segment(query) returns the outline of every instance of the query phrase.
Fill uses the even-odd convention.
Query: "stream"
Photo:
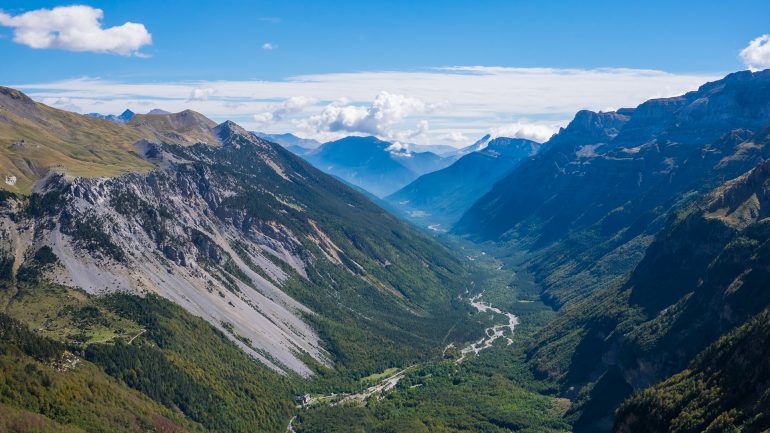
[[[504,315],[507,319],[507,323],[497,324],[485,329],[485,336],[461,349],[461,356],[455,361],[458,363],[462,362],[468,355],[472,353],[476,355],[483,350],[487,349],[493,345],[495,341],[501,338],[505,338],[508,346],[513,343],[512,337],[515,327],[519,322],[517,316],[511,313],[503,311],[487,302],[482,301],[483,292],[467,299],[476,310],[483,313],[490,312],[500,315]],[[445,350],[455,345],[452,342]],[[510,331],[506,336],[506,330]]]
[[[461,356],[454,361],[459,364],[472,353],[476,355],[482,351],[491,347],[495,341],[501,338],[505,338],[508,346],[513,343],[512,337],[515,327],[519,322],[517,316],[511,313],[503,311],[487,302],[481,300],[483,292],[466,299],[479,313],[492,313],[505,316],[508,322],[493,325],[485,329],[484,337],[462,348],[460,352]],[[311,397],[306,404],[298,406],[299,408],[325,402],[331,406],[348,403],[365,404],[366,400],[375,395],[379,398],[385,393],[395,388],[399,381],[405,377],[408,372],[417,366],[413,365],[398,371],[382,380],[376,384],[356,393],[332,394],[325,396]],[[287,432],[294,432],[293,424],[294,416],[287,427]],[[454,347],[454,343],[450,343],[444,350]]]

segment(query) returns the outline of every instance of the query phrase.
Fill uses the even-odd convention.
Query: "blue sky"
[[[217,119],[232,118],[254,129],[291,130],[307,136],[331,137],[347,133],[376,133],[387,138],[429,142],[471,140],[476,134],[510,125],[534,125],[552,129],[568,120],[575,108],[609,109],[691,89],[705,81],[748,66],[738,55],[752,40],[770,32],[770,1],[475,1],[300,1],[127,1],[79,3],[103,11],[102,27],[107,28],[130,22],[142,24],[153,41],[127,53],[72,51],[68,47],[34,48],[14,41],[14,25],[0,26],[0,53],[6,66],[0,70],[0,83],[22,88],[38,100],[76,111],[116,111],[125,106],[141,111],[148,103],[175,110],[187,104]],[[9,19],[34,10],[68,6],[72,3],[4,0],[0,7]],[[125,86],[121,92],[109,92],[116,83]],[[545,100],[527,106],[528,98]],[[321,82],[313,87],[296,81]],[[502,97],[513,99],[508,110]]]

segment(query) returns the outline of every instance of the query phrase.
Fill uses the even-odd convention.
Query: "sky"
[[[127,108],[140,113],[155,108],[178,112],[189,107],[219,121],[231,119],[252,130],[295,133],[300,136],[328,140],[351,134],[373,135],[403,143],[467,145],[486,133],[545,140],[581,109],[608,110],[637,105],[647,99],[677,95],[736,70],[770,68],[770,2],[749,0],[719,1],[511,1],[269,1],[94,1],[79,3],[3,0],[0,4],[0,58],[7,59],[0,71],[0,84],[18,88],[39,101],[65,110],[118,114]]]

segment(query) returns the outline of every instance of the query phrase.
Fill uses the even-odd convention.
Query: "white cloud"
[[[127,22],[122,25],[103,29],[100,22],[103,17],[103,11],[89,6],[68,6],[49,9],[39,9],[13,16],[0,11],[0,25],[14,28],[14,42],[38,49],[62,49],[72,51],[106,53],[125,55],[140,55],[139,49],[152,43],[152,37],[143,24]]]
[[[450,131],[445,133],[444,133],[437,136],[438,142],[463,143],[468,143],[471,139],[465,135],[460,131]]]
[[[396,136],[395,126],[405,118],[411,115],[430,111],[434,106],[419,99],[398,94],[382,91],[375,98],[371,104],[367,106],[346,104],[341,102],[334,102],[328,105],[318,114],[311,116],[306,123],[319,131],[371,134],[391,138]],[[421,122],[418,131],[427,130],[427,122]]]
[[[770,35],[766,34],[752,40],[740,53],[740,57],[747,67],[752,70],[756,70],[770,68]]]
[[[294,96],[289,98],[288,98],[281,103],[270,107],[270,110],[255,114],[253,118],[255,122],[265,125],[274,123],[280,121],[293,114],[298,113],[308,106],[316,102],[315,99],[302,96]]]
[[[51,98],[45,98],[39,101],[47,105],[56,107],[63,110],[80,112],[83,110],[78,105],[74,104],[71,98],[67,97],[55,97]]]
[[[532,140],[541,143],[545,142],[554,134],[558,131],[560,125],[549,123],[529,123],[522,121],[517,122],[500,126],[495,128],[490,131],[490,135],[494,138],[499,137],[520,138]]]
[[[390,146],[388,146],[385,150],[394,154],[399,154],[405,156],[411,156],[409,144],[407,143],[402,143],[398,141],[394,141]]]
[[[188,98],[188,101],[207,101],[209,97],[215,93],[215,89],[208,87],[198,87],[193,89],[192,89]]]
[[[278,46],[268,42],[265,42],[262,46],[263,49],[266,50],[273,50],[277,48],[277,47]]]
[[[623,69],[564,69],[473,67],[456,67],[405,72],[392,71],[320,74],[290,77],[284,80],[216,81],[129,83],[83,78],[51,83],[10,84],[38,99],[67,97],[87,112],[120,113],[126,108],[136,107],[136,101],[149,101],[170,111],[180,111],[191,106],[191,89],[217,89],[194,100],[194,109],[218,121],[231,119],[250,129],[260,128],[266,132],[299,132],[310,138],[328,140],[357,131],[363,134],[383,134],[384,138],[422,144],[452,144],[458,146],[469,144],[488,132],[520,123],[556,127],[566,125],[579,109],[610,110],[622,107],[633,107],[650,98],[674,96],[694,89],[706,82],[721,78],[713,75],[675,74],[658,71]],[[287,101],[293,97],[336,102],[312,103],[296,112],[271,121],[266,128],[253,117],[255,113],[273,113],[283,105],[274,101]],[[410,139],[407,133],[421,130],[420,124],[423,120],[431,123],[417,139]],[[523,136],[536,137],[525,128],[518,133]],[[389,96],[381,96],[383,89]]]

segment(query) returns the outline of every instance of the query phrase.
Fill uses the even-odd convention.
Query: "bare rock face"
[[[117,291],[137,293],[155,293],[172,300],[194,314],[203,317],[229,335],[242,349],[272,368],[310,375],[310,370],[299,358],[299,354],[308,354],[321,364],[330,363],[316,334],[300,316],[311,312],[276,286],[288,277],[276,260],[293,267],[301,275],[308,257],[302,256],[303,246],[291,231],[278,223],[262,225],[245,223],[244,217],[219,206],[228,193],[211,186],[209,173],[182,169],[129,175],[116,178],[76,179],[68,181],[62,176],[51,176],[41,190],[45,197],[60,197],[60,206],[35,219],[37,243],[50,245],[64,266],[64,271],[52,276],[59,283],[82,288],[94,294]]]

